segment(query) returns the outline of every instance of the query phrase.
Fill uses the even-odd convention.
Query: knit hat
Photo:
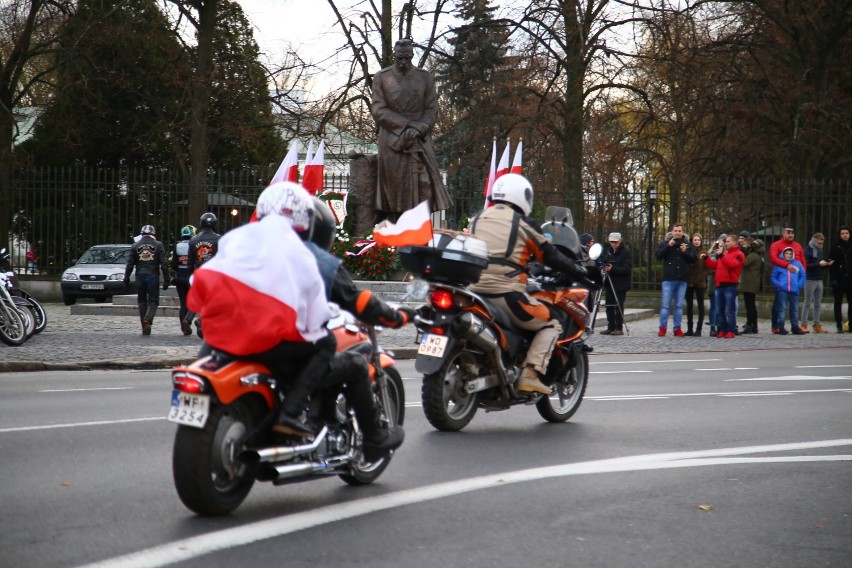
[[[589,233],[585,233],[580,236],[580,242],[582,246],[587,246],[590,242],[594,240],[594,236]]]
[[[738,236],[741,237],[748,238],[746,239],[751,238],[751,237],[750,233],[746,230],[744,230],[740,232]]]
[[[782,251],[782,257],[789,249],[789,251],[794,252],[794,249],[791,247],[785,247]]]
[[[611,242],[619,242],[623,239],[621,233],[617,232],[613,232],[609,234],[608,241]]]

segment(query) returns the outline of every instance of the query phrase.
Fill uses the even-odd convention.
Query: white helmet
[[[503,175],[496,180],[492,188],[492,201],[497,202],[505,202],[519,207],[525,216],[529,215],[532,209],[534,195],[532,186],[528,179],[519,174],[510,173]]]
[[[257,220],[273,214],[279,215],[289,220],[294,230],[301,233],[310,230],[313,213],[313,204],[311,196],[302,186],[295,182],[286,181],[275,183],[267,187],[259,196],[256,207]]]

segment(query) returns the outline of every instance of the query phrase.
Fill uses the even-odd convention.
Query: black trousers
[[[619,330],[623,331],[624,322],[622,316],[626,299],[627,290],[615,290],[613,295],[613,290],[607,286],[606,291],[606,304],[607,330]]]
[[[693,298],[697,305],[697,311],[698,319],[696,327],[702,327],[705,317],[705,310],[704,301],[706,288],[693,286],[687,286],[685,297],[686,306],[687,324],[689,330],[693,330]]]
[[[188,312],[187,303],[187,297],[190,286],[188,282],[177,279],[175,281],[175,287],[180,301],[179,316],[180,322],[185,319]]]
[[[746,324],[754,328],[757,326],[757,321],[758,317],[756,305],[756,294],[744,292],[743,296],[746,312]]]
[[[159,283],[159,276],[143,274],[136,277],[137,289],[137,299],[140,319],[147,320],[152,324],[158,308],[160,292]]]
[[[842,328],[843,322],[842,307],[844,293],[847,301],[847,319],[852,317],[852,288],[845,288],[836,286],[833,287],[834,303],[834,316],[836,325]]]

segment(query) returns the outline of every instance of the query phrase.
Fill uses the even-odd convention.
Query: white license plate
[[[210,397],[206,395],[189,394],[178,390],[173,390],[171,408],[167,416],[167,420],[176,423],[199,428],[203,428],[208,418],[210,405]]]
[[[104,290],[104,284],[82,284],[81,287],[82,290]]]
[[[418,354],[442,358],[450,337],[430,334],[424,334],[418,349]]]

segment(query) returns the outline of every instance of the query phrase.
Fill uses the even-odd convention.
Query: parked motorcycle
[[[9,277],[6,272],[0,272],[0,341],[11,346],[19,346],[29,337],[28,332],[28,325],[30,325],[30,316],[22,311],[8,291],[7,284]]]
[[[9,252],[4,248],[0,250],[0,271],[5,272],[7,277],[6,282],[6,286],[15,303],[24,311],[28,314],[32,313],[33,323],[31,331],[28,335],[39,334],[44,330],[47,324],[47,317],[43,307],[33,296],[20,287],[17,276],[12,270]]]
[[[566,422],[579,410],[588,382],[588,353],[593,350],[585,343],[590,331],[591,317],[585,303],[589,290],[600,286],[599,278],[584,278],[582,288],[570,277],[540,267],[530,275],[528,290],[537,300],[550,306],[551,312],[563,325],[542,382],[553,389],[549,395],[522,392],[516,389],[521,367],[534,333],[514,327],[507,315],[483,297],[471,291],[467,286],[478,281],[481,272],[487,265],[487,255],[481,253],[484,243],[464,234],[437,232],[429,246],[412,246],[399,248],[401,265],[422,280],[410,286],[409,297],[426,296],[427,303],[419,308],[415,324],[421,334],[415,368],[423,374],[422,397],[424,413],[434,428],[444,431],[460,431],[471,421],[479,408],[489,411],[505,410],[516,405],[535,405],[541,417],[550,422]],[[572,225],[570,209],[550,207],[546,214],[547,221],[542,228],[565,255],[583,261],[579,238]],[[588,256],[597,258],[602,250],[599,244]]]
[[[281,402],[288,389],[286,377],[273,377],[265,366],[250,360],[235,358],[215,352],[188,365],[175,368],[172,373],[173,390],[172,403],[167,419],[178,424],[173,451],[173,479],[180,499],[191,510],[200,515],[211,516],[228,514],[242,503],[256,481],[267,481],[277,485],[336,475],[350,485],[369,484],[376,480],[389,465],[391,454],[372,463],[365,460],[362,444],[362,433],[343,389],[339,386],[313,394],[309,406],[309,421],[323,426],[310,443],[301,438],[283,436],[272,431]],[[336,338],[339,351],[349,350],[365,355],[370,365],[370,376],[384,424],[402,424],[404,417],[404,391],[400,374],[391,355],[379,346],[376,328],[358,321],[349,313],[332,306],[336,316],[328,324]]]

